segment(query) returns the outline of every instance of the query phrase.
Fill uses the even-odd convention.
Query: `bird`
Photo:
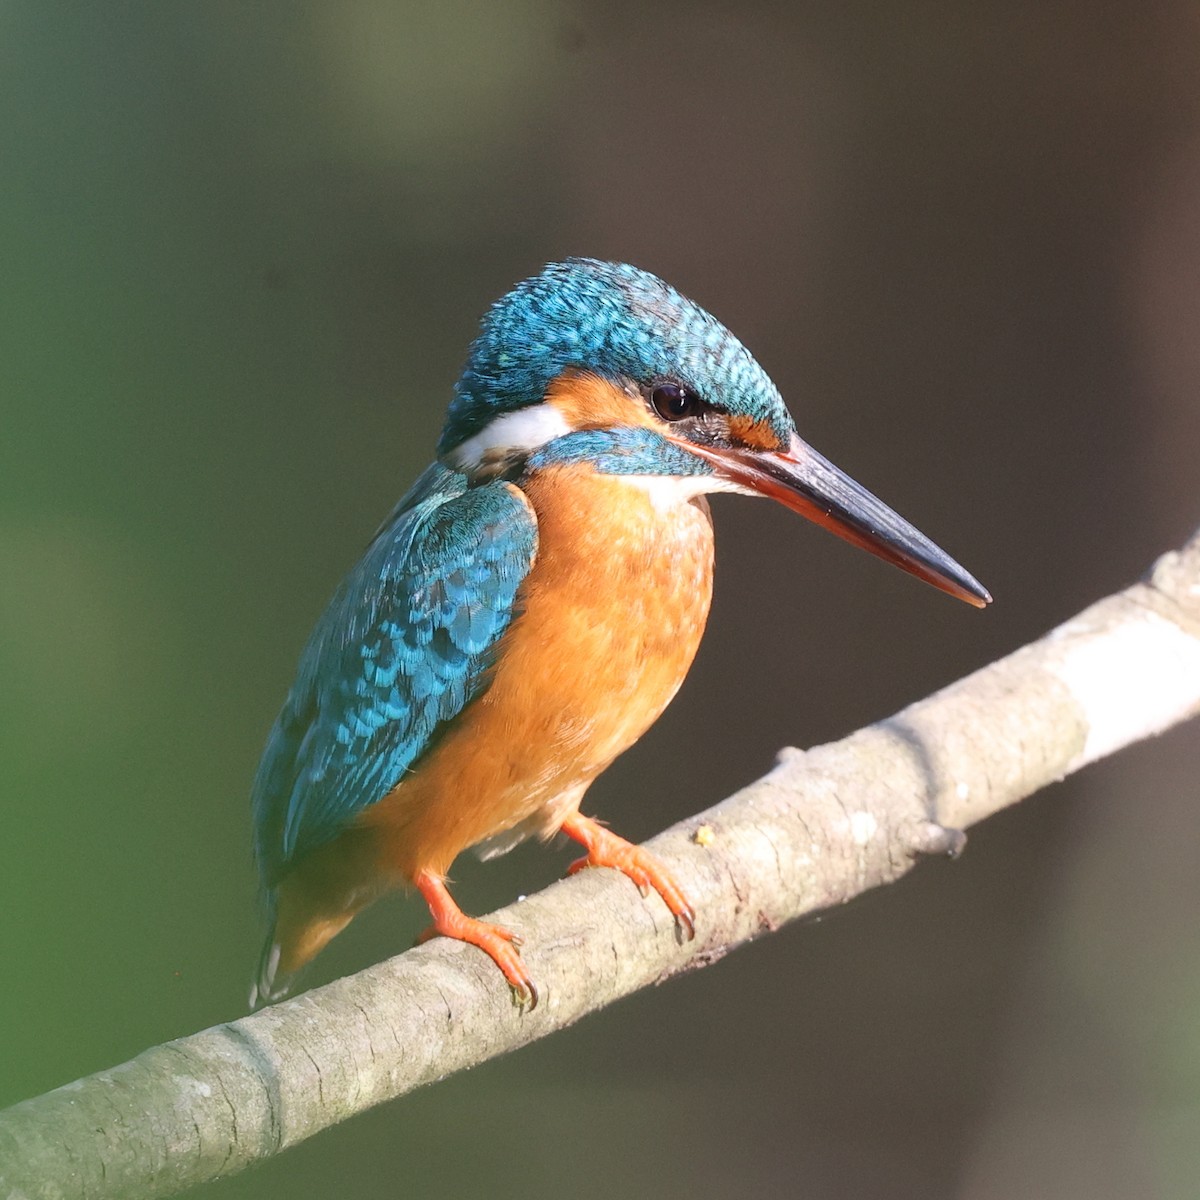
[[[320,617],[301,655],[294,683],[271,730],[252,788],[255,854],[269,927],[251,992],[252,1007],[282,998],[297,975],[358,913],[388,891],[416,889],[431,910],[428,934],[470,942],[494,960],[520,1006],[535,1007],[539,997],[514,931],[463,914],[446,885],[451,863],[470,847],[486,860],[532,837],[546,840],[561,832],[586,851],[570,870],[611,866],[666,903],[681,938],[694,937],[696,912],[665,864],[579,810],[590,783],[652,726],[680,687],[697,651],[709,612],[713,575],[713,528],[706,496],[723,491],[767,497],[949,594],[981,608],[992,599],[975,578],[917,530],[804,442],[769,375],[725,325],[661,279],[629,264],[574,258],[552,263],[508,292],[487,311],[451,398],[435,459],[387,517]]]

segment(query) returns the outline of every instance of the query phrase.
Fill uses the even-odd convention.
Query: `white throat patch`
[[[702,495],[717,492],[731,492],[748,495],[758,495],[750,489],[725,479],[710,475],[680,476],[631,475],[615,475],[609,477],[645,492],[656,509],[661,512],[668,512]]]

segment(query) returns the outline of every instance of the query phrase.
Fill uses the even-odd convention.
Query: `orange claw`
[[[675,918],[678,928],[689,941],[695,937],[695,912],[690,902],[664,865],[651,853],[610,832],[595,821],[576,812],[567,817],[561,827],[562,831],[585,847],[588,853],[568,868],[569,875],[589,867],[613,867],[629,877],[646,896],[650,887],[657,891]]]
[[[522,1005],[527,1003],[531,1012],[536,1007],[539,999],[538,989],[526,970],[517,949],[522,939],[508,928],[487,923],[464,914],[454,901],[441,878],[423,870],[413,881],[429,907],[433,920],[432,926],[417,938],[419,944],[437,936],[444,936],[467,942],[483,950],[501,970],[513,991],[516,1001]]]

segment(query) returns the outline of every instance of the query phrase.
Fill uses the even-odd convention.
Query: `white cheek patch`
[[[457,470],[469,476],[490,471],[511,458],[523,456],[570,432],[571,428],[560,410],[553,404],[545,402],[540,404],[496,417],[481,431],[452,450],[448,457],[450,464]]]

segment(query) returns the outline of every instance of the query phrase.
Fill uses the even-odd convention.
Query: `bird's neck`
[[[711,517],[699,480],[651,475],[608,475],[585,464],[555,465],[527,473],[520,485],[538,517],[539,558],[546,554],[593,563],[600,574],[621,560],[659,570],[659,559],[669,564],[681,558],[704,563],[711,570],[713,543]]]

